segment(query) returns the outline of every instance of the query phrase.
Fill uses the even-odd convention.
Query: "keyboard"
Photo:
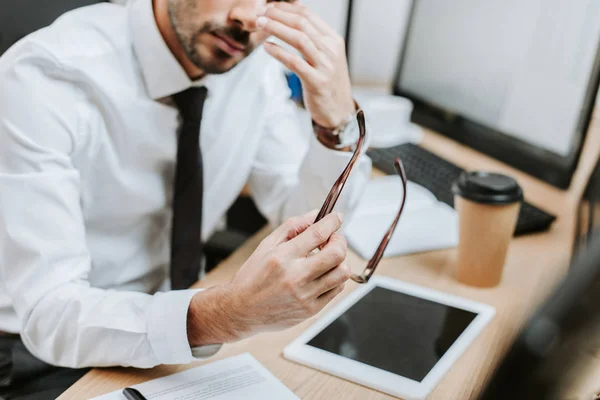
[[[370,149],[367,154],[373,161],[373,165],[387,174],[395,174],[394,163],[396,156],[400,158],[405,168],[408,180],[418,184],[428,189],[440,200],[454,208],[454,195],[451,189],[452,185],[465,170],[416,145],[409,143],[389,148]],[[549,229],[556,217],[526,202],[522,203],[515,232],[515,236],[545,231]]]

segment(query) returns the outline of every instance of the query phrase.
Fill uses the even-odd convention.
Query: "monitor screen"
[[[570,152],[590,78],[600,36],[600,2],[595,0],[455,0],[418,0],[415,5],[410,35],[407,42],[405,61],[399,83],[402,88],[440,106],[562,156],[566,156]]]
[[[595,0],[414,0],[399,70],[395,83],[395,91],[430,105],[454,117],[459,117],[532,146],[532,147],[559,157],[568,157],[575,152],[587,127],[587,111],[591,86],[597,85],[595,78],[600,40],[600,2]]]
[[[421,382],[446,352],[474,320],[478,314],[377,286],[307,343],[309,345],[416,381]]]

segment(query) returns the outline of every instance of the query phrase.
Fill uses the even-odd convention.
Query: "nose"
[[[256,18],[264,12],[265,6],[264,0],[238,0],[231,10],[229,16],[229,20],[241,26],[240,27],[247,31],[252,32],[257,30],[256,22]]]

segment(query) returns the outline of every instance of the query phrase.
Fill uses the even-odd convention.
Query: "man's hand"
[[[336,233],[342,223],[341,215],[333,213],[313,225],[317,212],[314,211],[301,217],[290,219],[263,240],[256,250],[241,268],[230,283],[196,294],[193,299],[188,314],[188,337],[191,347],[236,341],[261,332],[280,330],[293,326],[316,314],[344,289],[345,282],[350,278],[351,271],[345,264],[347,245],[344,237]],[[315,249],[321,248],[320,252],[310,253]]]
[[[257,18],[257,26],[268,34],[276,37],[296,48],[304,57],[269,42],[265,43],[266,51],[299,76],[303,85],[303,93],[306,107],[316,123],[326,128],[335,128],[344,122],[356,110],[352,95],[344,39],[305,6],[299,4],[279,2],[268,7],[264,16]]]

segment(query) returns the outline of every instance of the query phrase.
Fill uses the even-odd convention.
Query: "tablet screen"
[[[462,333],[477,316],[478,314],[384,288],[375,286],[372,290],[308,342],[308,345],[420,382]]]

